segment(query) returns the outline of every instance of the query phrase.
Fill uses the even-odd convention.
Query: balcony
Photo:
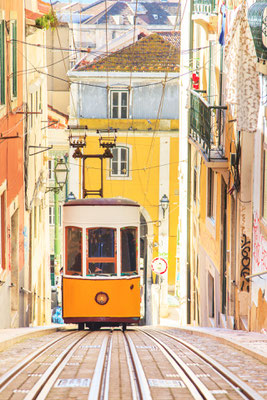
[[[217,8],[218,10],[217,1],[215,0],[194,0],[193,4],[193,8],[192,19],[194,22],[202,26],[207,32],[211,33],[215,33],[217,29],[218,21],[218,13]]]
[[[207,15],[212,14],[216,14],[217,12],[217,5],[215,0],[194,0],[193,3],[193,14],[205,14]]]
[[[190,126],[189,141],[193,144],[201,151],[202,155],[206,162],[210,163],[221,161],[225,164],[226,159],[224,155],[224,150],[222,140],[222,133],[223,112],[228,108],[225,106],[215,106],[211,105],[196,91],[192,90],[190,98]]]

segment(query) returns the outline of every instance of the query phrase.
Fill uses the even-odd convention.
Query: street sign
[[[151,267],[154,273],[158,274],[159,275],[164,274],[167,270],[168,266],[167,262],[164,258],[160,257],[157,257],[153,259],[151,263]]]

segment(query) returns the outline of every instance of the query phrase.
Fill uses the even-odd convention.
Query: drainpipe
[[[190,324],[191,322],[191,275],[190,256],[191,252],[190,239],[190,209],[191,187],[191,168],[188,168],[187,183],[187,245],[187,302],[187,323]],[[189,56],[189,60],[193,60],[192,52],[193,44],[193,25],[192,20],[193,0],[190,0],[190,21],[191,21],[190,25],[189,48],[190,49]],[[192,165],[191,164],[191,145],[192,144],[188,143],[188,166]],[[189,109],[188,118],[188,134],[190,129],[190,111]]]

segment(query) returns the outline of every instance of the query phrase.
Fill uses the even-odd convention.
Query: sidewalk
[[[209,337],[220,342],[224,344],[229,345],[257,359],[267,365],[267,334],[256,332],[250,332],[238,330],[225,329],[221,328],[197,327],[193,327],[188,325],[182,327],[178,326],[178,322],[172,319],[161,318],[160,323],[160,327],[176,328],[189,333],[200,336]]]
[[[28,327],[9,329],[0,329],[0,351],[6,350],[9,347],[26,339],[35,337],[39,337],[56,331],[58,328],[63,326],[58,324],[54,324],[50,326],[32,327]]]

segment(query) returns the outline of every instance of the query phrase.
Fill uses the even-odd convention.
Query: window
[[[5,104],[5,21],[3,20],[1,21],[0,22],[0,103],[1,105]]]
[[[196,202],[197,192],[197,167],[194,167],[194,171],[193,184],[193,198],[194,202]]]
[[[12,78],[11,84],[12,96],[13,98],[17,97],[17,21],[11,21],[10,27],[11,31],[11,80]]]
[[[33,106],[34,100],[33,93],[31,93],[30,96],[30,119],[29,117],[30,123],[30,128],[34,127],[33,126],[33,120],[34,104]]]
[[[111,149],[114,158],[110,159],[110,169],[111,173],[110,174],[111,176],[120,177],[128,177],[129,175],[129,148],[121,146],[116,146],[118,147]]]
[[[66,227],[66,238],[65,236],[66,244],[66,273],[70,275],[82,275],[82,229],[75,227]]]
[[[208,272],[208,304],[209,316],[210,318],[214,318],[215,314],[214,294],[214,279],[212,275]]]
[[[264,142],[263,157],[263,182],[262,201],[262,216],[263,218],[266,222],[267,224],[267,143]]]
[[[1,196],[0,194],[0,266],[3,270],[5,267],[5,229],[6,231],[5,222],[5,196],[4,192]]]
[[[214,208],[215,204],[215,176],[214,172],[210,167],[208,170],[208,196],[207,213],[208,217],[212,219],[215,219],[215,212]]]
[[[87,254],[88,252],[87,265],[88,269],[87,271],[87,275],[92,274],[116,274],[116,234],[116,229],[112,228],[91,228],[87,230]]]
[[[49,223],[50,225],[54,225],[55,223],[55,207],[53,206],[49,206]],[[59,205],[59,226],[61,226],[62,220],[62,207],[63,206]]]
[[[39,111],[41,111],[42,107],[42,85],[40,85],[40,89],[39,94],[40,98],[39,96]]]
[[[54,260],[54,254],[50,254],[50,272],[51,282],[51,286],[55,286],[55,275]]]
[[[39,93],[40,92],[36,91],[35,96],[36,97],[35,104],[35,112],[37,113],[39,110]],[[37,118],[37,115],[36,116]]]
[[[119,119],[128,118],[128,91],[111,91],[111,118],[117,118]]]
[[[54,160],[49,160],[48,162],[49,176],[49,180],[53,180],[55,179],[54,176]]]
[[[209,75],[208,94],[208,101],[210,105],[214,105],[215,103],[215,99],[216,89],[215,85],[216,81],[216,76],[215,61],[216,59],[215,54],[216,56],[215,47],[215,41],[210,41],[209,44]]]
[[[122,275],[137,273],[137,227],[127,227],[121,229],[121,269]]]

